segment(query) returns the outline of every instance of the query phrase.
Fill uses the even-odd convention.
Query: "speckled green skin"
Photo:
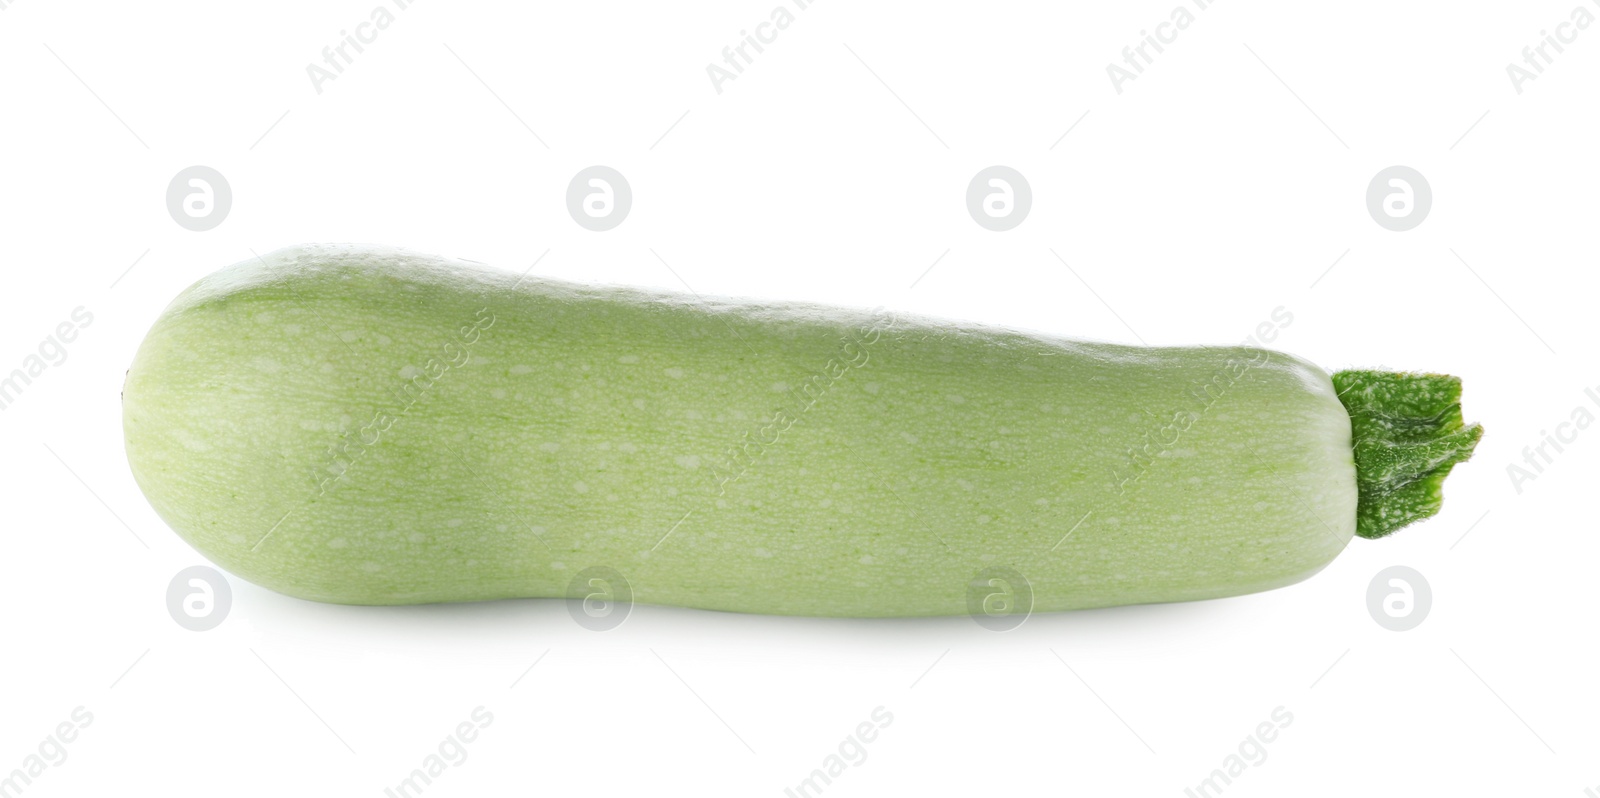
[[[1321,570],[1355,534],[1358,496],[1349,418],[1324,370],[1285,354],[1238,347],[1144,348],[1078,342],[999,329],[808,306],[733,302],[546,281],[391,249],[324,245],[284,250],[219,271],[184,292],[153,325],[128,375],[123,400],[127,455],[138,482],[159,514],[198,550],[238,576],[293,596],[338,603],[395,604],[564,595],[581,569],[607,565],[629,580],[635,601],[751,612],[832,616],[911,616],[967,613],[969,584],[982,569],[1011,568],[1031,585],[1035,611],[1214,598],[1286,586]]]
[[[1442,504],[1442,484],[1454,466],[1469,459],[1484,431],[1479,424],[1465,425],[1460,405],[1461,381],[1454,376],[1349,370],[1332,375],[1337,392],[1351,416],[1353,448],[1358,468],[1358,502],[1357,534],[1365,538],[1381,538],[1405,526],[1438,513]]]

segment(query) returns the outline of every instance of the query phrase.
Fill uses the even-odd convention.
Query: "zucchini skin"
[[[1354,535],[1358,496],[1349,417],[1324,370],[1287,354],[1240,347],[1127,347],[867,311],[710,299],[542,280],[388,248],[330,245],[284,249],[209,275],[172,302],[146,337],[127,376],[123,404],[126,449],[135,478],[161,517],[197,550],[240,577],[294,597],[348,604],[401,604],[565,596],[580,570],[603,565],[625,576],[636,602],[775,614],[864,617],[966,614],[971,581],[990,568],[1024,577],[1036,611],[1217,598],[1290,585],[1323,569]]]

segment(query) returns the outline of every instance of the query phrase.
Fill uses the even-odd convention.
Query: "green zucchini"
[[[122,397],[126,448],[136,480],[160,516],[199,552],[238,576],[291,596],[336,603],[391,604],[566,596],[575,575],[602,566],[624,577],[636,602],[753,612],[829,616],[918,616],[968,613],[972,584],[1023,581],[1037,611],[1225,597],[1289,585],[1322,570],[1353,536],[1378,537],[1438,511],[1443,477],[1470,454],[1482,430],[1461,420],[1458,379],[1440,375],[1326,371],[1289,355],[1251,347],[1129,347],[867,311],[715,299],[542,280],[388,248],[304,245],[246,261],[205,277],[169,305],[140,345]]]

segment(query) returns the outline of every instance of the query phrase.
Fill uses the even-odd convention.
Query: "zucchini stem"
[[[1357,535],[1370,539],[1383,537],[1412,523],[1435,515],[1442,507],[1442,484],[1454,465],[1469,459],[1483,432],[1481,425],[1464,423],[1460,406],[1461,383],[1459,378],[1446,375],[1355,370],[1337,371],[1331,378],[1339,398],[1349,414],[1358,491]]]

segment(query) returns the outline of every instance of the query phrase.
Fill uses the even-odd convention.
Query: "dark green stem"
[[[1349,370],[1335,373],[1331,379],[1350,417],[1358,492],[1357,535],[1366,538],[1378,538],[1437,513],[1442,505],[1442,484],[1453,466],[1468,459],[1482,435],[1480,424],[1465,425],[1460,407],[1461,382],[1457,377],[1445,375]]]

